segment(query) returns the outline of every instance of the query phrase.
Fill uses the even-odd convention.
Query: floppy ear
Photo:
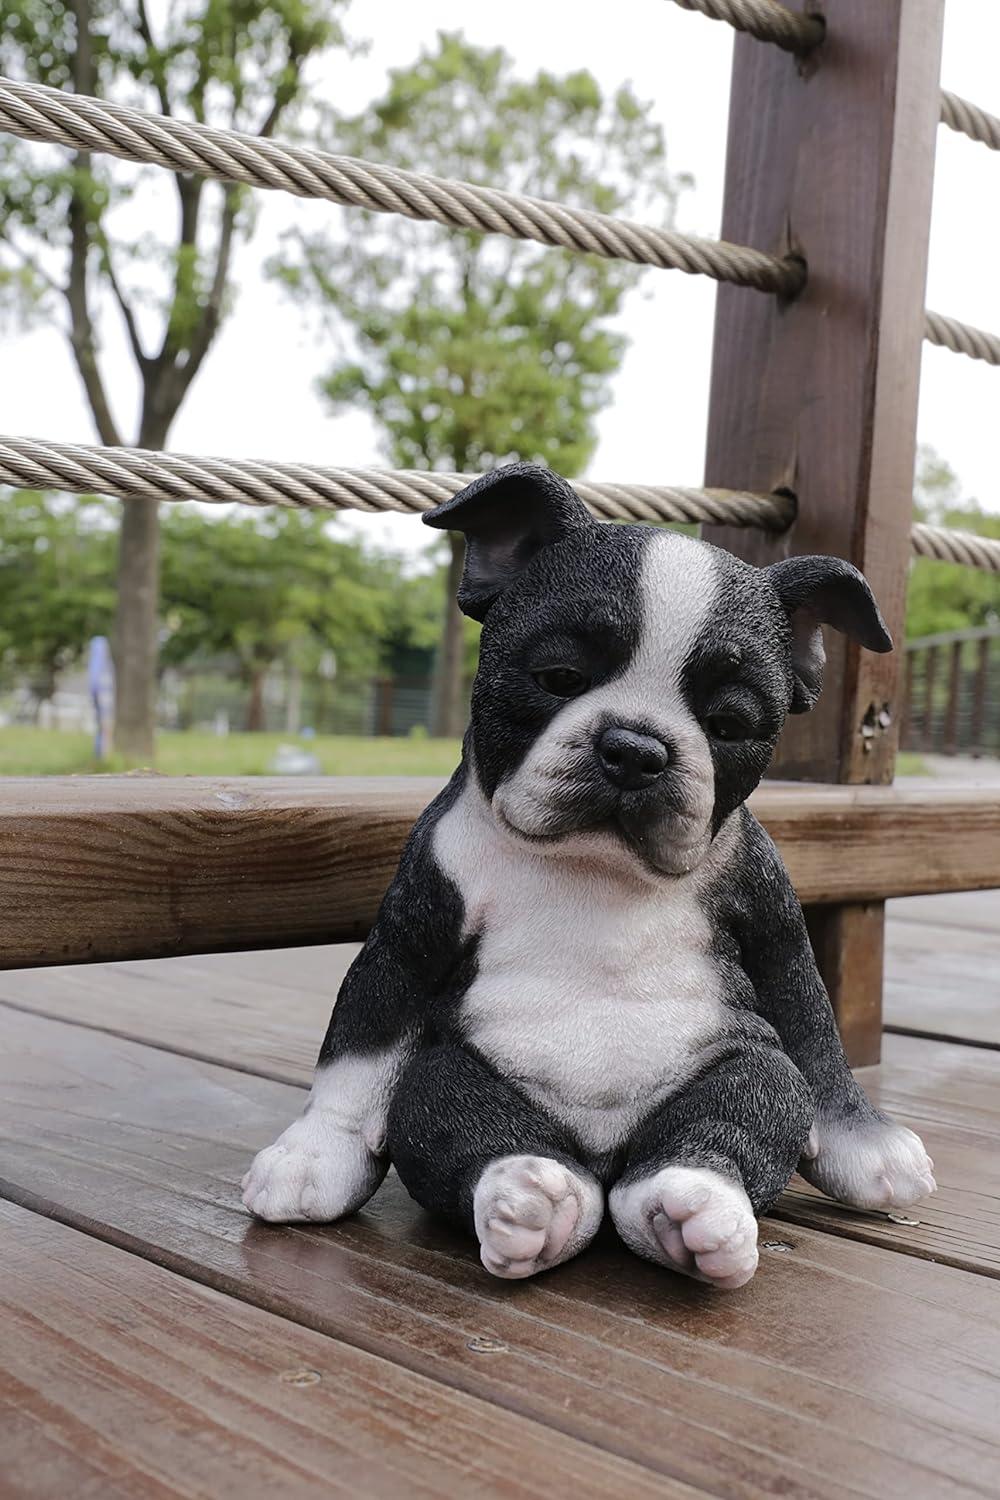
[[[596,524],[568,482],[546,468],[528,463],[513,463],[480,476],[458,494],[422,515],[423,522],[435,528],[463,532],[467,543],[465,569],[457,597],[461,610],[481,622],[497,597],[506,589],[541,549]]]
[[[872,651],[883,653],[892,650],[892,641],[867,581],[853,565],[839,558],[809,555],[789,558],[763,570],[787,612],[792,626],[792,662],[794,682],[790,712],[799,713],[812,709],[821,692],[825,660],[821,624],[826,623]]]

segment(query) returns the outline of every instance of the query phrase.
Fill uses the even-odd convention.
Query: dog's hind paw
[[[620,1236],[637,1254],[722,1289],[736,1289],[750,1280],[758,1265],[757,1221],[742,1185],[712,1170],[699,1167],[671,1166],[642,1181],[616,1186],[610,1196],[611,1212]]]
[[[584,1249],[598,1228],[603,1210],[603,1194],[595,1179],[581,1169],[572,1169],[554,1160],[540,1156],[522,1155],[498,1159],[485,1168],[474,1193],[474,1219],[484,1267],[494,1275],[508,1279],[522,1279],[559,1264]]]

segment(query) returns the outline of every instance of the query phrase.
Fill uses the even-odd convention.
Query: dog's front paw
[[[875,1119],[867,1120],[819,1120],[811,1134],[806,1156],[800,1164],[801,1174],[825,1194],[848,1205],[862,1209],[883,1211],[906,1207],[936,1191],[932,1162],[917,1134],[891,1121]]]
[[[346,1130],[316,1106],[289,1127],[274,1144],[259,1152],[242,1182],[244,1204],[255,1217],[274,1222],[330,1221],[351,1213],[367,1201],[384,1176],[387,1165],[384,1159],[373,1154],[359,1133]]]
[[[603,1212],[603,1195],[597,1181],[581,1170],[573,1170],[550,1158],[522,1155],[499,1159],[486,1168],[474,1193],[474,1219],[484,1267],[494,1275],[508,1279],[522,1279],[563,1262],[584,1248],[597,1230]]]
[[[749,1282],[758,1264],[757,1221],[745,1190],[736,1182],[708,1168],[671,1166],[640,1182],[616,1186],[611,1195],[611,1211],[620,1236],[639,1255],[723,1289],[735,1289]]]

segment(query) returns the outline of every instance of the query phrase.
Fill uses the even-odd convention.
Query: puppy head
[[[875,651],[892,645],[867,582],[852,565],[834,558],[798,556],[761,570],[701,541],[651,527],[603,525],[592,518],[569,484],[544,468],[518,463],[491,472],[423,517],[432,526],[465,533],[467,562],[458,598],[461,609],[484,624],[472,705],[471,736],[476,774],[496,816],[509,830],[553,855],[578,854],[627,859],[659,874],[684,874],[702,861],[719,827],[764,775],[786,714],[810,709],[820,693],[824,660],[821,623],[827,623]]]

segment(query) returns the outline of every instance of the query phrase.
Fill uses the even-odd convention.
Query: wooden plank
[[[1000,1307],[987,1279],[805,1228],[766,1223],[763,1270],[746,1291],[724,1297],[632,1258],[608,1237],[577,1261],[534,1283],[499,1283],[485,1276],[471,1247],[415,1209],[392,1178],[360,1216],[324,1229],[276,1229],[252,1224],[234,1207],[237,1181],[251,1152],[285,1122],[302,1095],[286,1086],[9,1011],[0,1016],[0,1171],[7,1196],[265,1308],[531,1417],[689,1485],[734,1497],[786,1496],[966,1497],[990,1488],[1000,1457],[994,1402],[1000,1371]]]
[[[5,780],[0,819],[0,967],[137,958],[359,939],[368,929],[413,821],[442,783],[422,778],[232,779],[103,777]],[[798,786],[774,782],[755,792],[751,804],[777,841],[804,903],[866,902],[903,894],[1000,886],[1000,788],[906,784],[888,788]]]
[[[880,1057],[882,1033],[883,940],[884,902],[809,907],[806,914],[808,930],[820,970],[826,983],[848,1060],[853,1068],[876,1063]]]
[[[796,1177],[774,1212],[776,1217],[951,1265],[973,1267],[983,1274],[1000,1278],[1000,1053],[897,1035],[886,1036],[883,1063],[877,1068],[862,1069],[858,1076],[877,1104],[922,1136],[934,1162],[939,1191],[933,1198],[895,1216],[865,1214],[832,1203]]]
[[[563,1435],[232,1298],[8,1203],[0,1203],[5,1268],[0,1284],[0,1424],[4,1432],[2,1494],[9,1500],[123,1497],[213,1496],[213,1500],[252,1500],[256,1497],[398,1496],[548,1496],[555,1490],[589,1496],[697,1496],[697,1490],[657,1477]]]
[[[799,497],[798,517],[790,533],[780,536],[708,527],[708,538],[759,564],[795,553],[828,553],[850,559],[868,575],[895,640],[903,638],[924,301],[936,135],[943,0],[825,0],[826,41],[805,64],[743,36],[735,41],[722,234],[726,239],[804,256],[809,272],[806,288],[790,305],[771,298],[750,299],[724,286],[718,290],[705,483],[768,490],[789,486]],[[898,655],[874,656],[828,632],[826,689],[817,709],[787,725],[776,764],[778,775],[828,782],[891,782],[900,709],[896,702]]]
[[[983,911],[992,913],[992,925],[988,930],[960,921],[961,908],[949,922],[935,916],[948,901],[962,898],[919,898],[920,910],[927,913],[922,920],[895,917],[889,926],[887,944],[886,1022],[893,1028],[1000,1048],[1000,892],[991,892]]]
[[[905,1029],[924,1035],[962,1041],[978,1046],[1000,1046],[1000,889],[955,894],[921,896],[890,902],[887,932],[887,970],[886,1021],[890,1029]]]
[[[353,950],[333,948],[254,956],[288,981],[306,958],[323,960],[288,988],[229,975],[235,956],[37,971],[0,976],[0,1001],[14,994],[16,1006],[34,1014],[67,1019],[84,1026],[305,1086],[328,1018],[332,995],[324,976],[345,967]],[[994,1275],[1000,1261],[1000,1058],[890,1035],[881,1069],[865,1068],[859,1076],[874,1095],[925,1138],[938,1168],[941,1191],[930,1205],[921,1205],[918,1225],[894,1224],[883,1216],[854,1213],[816,1198],[804,1221],[872,1242]],[[797,1180],[788,1207],[801,1219],[801,1196],[812,1191]],[[135,974],[144,968],[161,976],[155,989],[135,982]],[[955,1097],[966,1100],[968,1109],[953,1109]],[[984,1106],[992,1091],[995,1096],[993,1113]],[[934,1101],[949,1100],[944,1114]]]
[[[340,982],[358,947],[346,944],[239,954],[223,954],[102,964],[59,966],[0,972],[0,1002],[34,1014],[59,1019],[288,1083],[308,1085]]]

